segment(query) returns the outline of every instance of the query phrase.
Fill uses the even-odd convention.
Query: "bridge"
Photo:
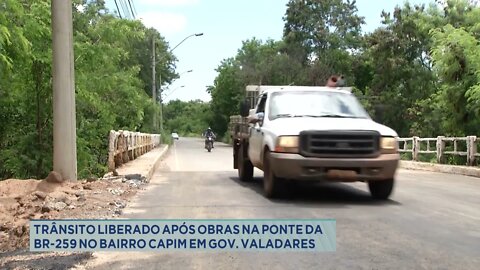
[[[52,116],[53,128],[53,168],[59,175],[58,182],[68,178],[71,182],[61,184],[34,180],[7,180],[2,183],[34,183],[35,187],[44,185],[52,189],[32,190],[20,196],[0,197],[0,245],[15,238],[28,239],[28,225],[20,224],[19,220],[56,218],[51,213],[61,214],[60,218],[82,218],[68,211],[76,209],[78,214],[104,210],[108,218],[153,219],[280,219],[331,218],[336,220],[337,235],[336,240],[337,251],[333,253],[219,252],[182,252],[130,253],[120,252],[86,254],[30,253],[24,249],[0,253],[0,269],[221,269],[478,269],[480,264],[480,178],[478,136],[454,137],[443,136],[424,138],[415,136],[399,139],[402,160],[393,194],[387,202],[372,199],[365,183],[326,183],[289,185],[289,193],[281,199],[268,199],[263,196],[262,185],[263,173],[255,168],[253,182],[240,182],[232,165],[232,149],[230,145],[218,142],[211,153],[205,151],[201,138],[181,138],[168,146],[160,135],[118,130],[112,130],[108,135],[108,149],[99,149],[109,156],[101,165],[108,168],[108,174],[99,180],[94,177],[77,181],[77,132],[75,96],[72,20],[72,0],[52,0],[52,102],[53,112]],[[160,130],[163,131],[162,90],[162,76],[156,76],[156,64],[165,58],[155,58],[160,48],[152,35],[152,57],[138,58],[144,62],[152,61],[152,105],[160,99]],[[141,182],[132,202],[119,195],[129,192],[100,185],[107,182],[113,186],[114,181],[127,186]],[[11,191],[22,190],[22,186],[10,185],[14,188],[0,188],[0,196]],[[7,226],[4,218],[11,209],[13,222]],[[152,110],[153,133],[157,131],[156,112]],[[189,37],[204,35],[199,33],[188,36],[166,53],[170,53]],[[74,188],[65,192],[55,189],[69,184]],[[139,181],[128,182],[126,175],[138,177]],[[40,117],[37,117],[38,133],[42,132]],[[85,204],[87,191],[94,195]],[[113,194],[115,198],[110,201],[105,197]],[[31,87],[30,82],[23,85],[26,90]],[[27,208],[36,209],[34,213],[26,212]],[[16,27],[27,25],[20,20]],[[87,205],[95,199],[97,204]],[[43,83],[50,85],[50,78]],[[37,102],[43,99],[37,94]],[[29,92],[25,97],[35,96]],[[117,123],[110,126],[125,126]],[[305,12],[301,17],[309,18]]]
[[[117,168],[118,172],[132,164],[157,163],[154,156],[163,155],[161,161],[153,167],[149,186],[125,212],[123,218],[156,218],[177,219],[190,218],[333,218],[337,220],[337,252],[331,254],[297,253],[284,256],[274,253],[255,254],[250,252],[234,253],[224,252],[213,256],[209,253],[137,253],[134,259],[124,253],[101,253],[86,264],[87,269],[136,268],[215,269],[237,268],[250,269],[252,264],[270,269],[280,266],[287,268],[308,269],[320,265],[325,269],[389,269],[393,268],[410,269],[475,269],[480,263],[480,192],[479,179],[465,175],[435,172],[444,170],[443,167],[462,168],[466,174],[476,171],[476,167],[441,165],[436,169],[431,164],[427,170],[411,164],[428,164],[414,161],[406,161],[401,166],[418,169],[412,170],[401,168],[398,172],[396,186],[390,200],[382,202],[372,200],[365,183],[336,183],[312,185],[292,185],[288,197],[276,200],[266,199],[262,194],[262,172],[255,169],[255,181],[247,184],[238,180],[236,171],[232,169],[232,150],[230,145],[218,143],[210,154],[203,149],[203,139],[182,138],[171,145],[168,151],[161,147],[154,148],[146,154]],[[437,150],[425,145],[434,138],[424,139],[414,137],[400,139],[402,152],[413,152],[417,159],[423,154],[436,154]],[[437,140],[443,155],[468,155],[461,143],[469,142],[471,148],[476,141],[471,138],[441,138]],[[450,142],[455,149],[450,151]],[[146,157],[153,152],[153,156]]]

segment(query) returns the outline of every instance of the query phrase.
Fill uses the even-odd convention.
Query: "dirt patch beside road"
[[[62,219],[66,218],[85,219],[114,218],[120,216],[123,209],[136,193],[146,183],[146,179],[138,175],[130,175],[125,177],[117,177],[111,176],[99,179],[92,179],[75,182],[51,183],[44,180],[24,180],[12,179],[0,181],[0,252],[5,254],[0,255],[0,268],[4,269],[8,265],[10,269],[35,269],[28,266],[24,268],[19,267],[29,260],[23,259],[19,261],[16,259],[19,250],[23,250],[29,246],[29,219]],[[46,257],[45,252],[42,256],[35,253],[32,257]],[[4,256],[9,254],[13,256]]]

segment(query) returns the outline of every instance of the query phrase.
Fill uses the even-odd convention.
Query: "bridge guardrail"
[[[457,137],[451,137],[439,136],[435,138],[422,138],[414,136],[415,137],[399,138],[399,152],[404,153],[412,153],[412,161],[419,161],[419,154],[436,154],[437,163],[442,164],[446,155],[466,156],[467,160],[467,166],[475,166],[476,158],[480,156],[477,152],[477,136]],[[459,150],[460,148],[466,150]]]
[[[411,153],[413,161],[419,161],[420,154],[436,154],[436,160],[438,164],[445,164],[445,155],[466,156],[467,161],[466,166],[475,166],[477,158],[480,157],[480,153],[478,153],[478,149],[477,136],[455,137],[450,137],[440,136],[427,138],[423,138],[416,136],[408,137],[399,138],[399,152],[404,153]],[[239,127],[235,124],[243,123],[246,124],[245,119],[238,115],[230,116],[230,120],[228,130],[231,136],[241,131],[234,129]]]
[[[117,131],[111,130],[109,136],[109,144],[108,167],[109,171],[113,171],[117,167],[146,153],[160,145],[161,141],[161,137],[160,134],[151,134],[136,132],[125,131],[121,130]]]

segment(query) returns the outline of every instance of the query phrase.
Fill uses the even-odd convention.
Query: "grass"
[[[164,132],[161,133],[161,144],[164,144],[171,145],[173,142],[171,135],[171,134],[164,131]]]

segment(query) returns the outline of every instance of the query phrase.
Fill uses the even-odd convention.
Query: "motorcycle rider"
[[[205,140],[205,148],[207,148],[207,141],[208,137],[212,137],[213,138],[212,147],[213,148],[214,148],[213,143],[215,140],[216,136],[210,127],[208,127],[208,129],[204,132],[203,136],[204,134]]]

